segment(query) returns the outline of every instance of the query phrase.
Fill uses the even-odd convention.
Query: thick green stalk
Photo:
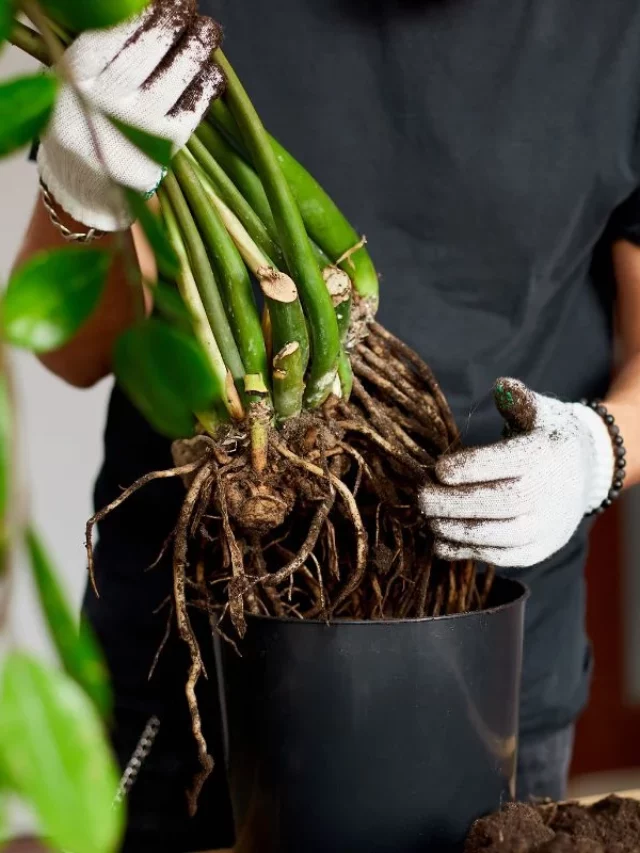
[[[299,345],[295,342],[287,345],[276,354],[273,360],[273,388],[275,409],[278,419],[283,420],[299,416],[302,408],[304,389],[302,358]]]
[[[296,286],[291,278],[271,267],[262,267],[255,272],[265,298],[265,302],[268,309],[271,329],[272,351],[276,353],[293,342],[299,344],[303,375],[306,370],[309,360],[309,341],[305,320]]]
[[[347,400],[351,395],[353,387],[353,370],[349,356],[344,348],[342,349],[338,364],[338,375],[340,382],[342,397]]]
[[[255,171],[247,161],[249,156],[242,142],[238,128],[232,115],[219,98],[212,106],[209,113],[210,123],[202,123],[196,133],[209,151],[225,168],[238,184],[247,202],[262,218],[268,231],[274,240],[278,241],[278,234],[268,201],[260,180]],[[332,264],[331,258],[311,239],[311,246],[321,269]],[[220,122],[218,118],[217,106],[220,106]],[[231,127],[231,132],[227,131],[227,127]],[[281,269],[283,264],[279,262]]]
[[[218,401],[214,401],[213,414],[198,416],[205,427],[211,431],[221,417],[221,410],[237,416],[239,400],[230,398],[228,394],[227,367],[209,322],[198,287],[192,272],[187,251],[177,219],[171,205],[169,197],[162,187],[157,192],[170,243],[180,262],[180,272],[177,278],[177,284],[180,294],[189,314],[194,334],[203,349],[217,383],[217,391]]]
[[[343,399],[349,399],[353,386],[353,372],[347,348],[347,340],[351,322],[352,294],[353,290],[351,281],[348,275],[338,267],[331,266],[324,269],[323,276],[332,299],[338,324],[341,344],[341,352],[338,364],[338,376]]]
[[[211,205],[215,207],[226,229],[243,259],[246,265],[253,274],[257,276],[257,270],[263,267],[274,267],[275,265],[271,259],[254,240],[243,224],[233,211],[227,205],[217,193],[215,187],[195,159],[191,162],[199,176],[203,189]]]
[[[328,266],[323,271],[323,276],[335,310],[340,336],[341,345],[345,344],[350,327],[353,287],[349,276],[342,270],[334,266]]]
[[[247,162],[225,139],[215,128],[204,122],[196,131],[195,136],[230,179],[262,222],[273,241],[277,242],[279,238],[278,232],[267,196],[260,179],[253,168]]]
[[[227,105],[220,98],[210,104],[208,116],[214,124],[234,145],[239,154],[246,158],[248,156],[246,147],[243,141],[238,125]]]
[[[259,475],[263,473],[268,463],[269,437],[272,420],[272,409],[263,401],[254,401],[251,405],[249,411],[249,426],[252,466],[254,471]]]
[[[18,21],[14,21],[13,28],[9,37],[9,41],[24,52],[31,56],[45,66],[52,65],[50,53],[40,34],[28,27]]]
[[[65,48],[71,45],[75,37],[67,31],[63,26],[58,23],[53,19],[47,16],[48,26],[53,33]]]
[[[277,140],[269,136],[277,160],[296,200],[308,234],[335,264],[345,256],[339,265],[351,276],[357,295],[370,300],[377,307],[379,296],[379,281],[373,262],[361,239],[333,201],[312,176]],[[240,154],[247,149],[243,145],[238,125],[222,100],[216,100],[210,109],[209,117],[235,144]],[[358,250],[350,252],[358,245]]]
[[[265,130],[251,102],[222,51],[217,50],[213,56],[223,69],[227,81],[226,98],[242,133],[270,203],[288,268],[299,288],[309,328],[312,353],[306,391],[306,401],[310,408],[318,407],[330,393],[337,370],[337,363],[340,352],[339,332],[333,306],[308,238],[303,221],[286,179],[281,170]]]
[[[243,261],[216,210],[209,202],[198,176],[184,153],[178,153],[173,160],[173,170],[190,207],[201,237],[208,251],[210,260],[215,268],[227,315],[237,343],[246,373],[260,375],[266,385],[268,375],[267,358],[260,319],[254,297],[250,278]]]
[[[206,249],[175,176],[169,172],[163,183],[181,232],[190,260],[190,266],[204,306],[208,320],[225,363],[239,387],[246,372],[228,319],[215,276],[208,258]]]
[[[194,135],[187,145],[187,149],[210,180],[214,188],[226,205],[233,211],[253,240],[267,256],[273,259],[274,263],[280,266],[284,260],[280,248],[272,238],[266,226],[233,182],[198,137]]]
[[[260,284],[269,314],[273,336],[281,347],[295,340],[300,345],[302,360],[305,371],[309,358],[309,338],[304,315],[295,284],[289,277],[279,272],[269,259],[252,240],[239,220],[217,195],[207,176],[195,165],[202,182],[202,187],[210,203],[217,210],[226,229],[247,266]],[[279,286],[272,285],[279,280]]]

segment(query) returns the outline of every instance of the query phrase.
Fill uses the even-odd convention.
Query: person
[[[367,239],[382,277],[381,321],[424,357],[441,381],[469,447],[438,465],[438,481],[419,498],[432,521],[439,553],[448,558],[474,556],[526,581],[531,591],[526,621],[517,796],[564,795],[575,721],[587,701],[591,659],[585,628],[585,562],[591,512],[606,506],[619,490],[622,466],[626,468],[625,487],[640,480],[640,107],[640,6],[633,0],[510,0],[279,0],[275,3],[202,0],[200,11],[224,22],[227,51],[269,129],[309,168]],[[114,744],[124,764],[151,714],[162,720],[158,739],[132,790],[126,850],[192,851],[227,846],[233,839],[214,690],[202,687],[203,716],[216,765],[195,818],[188,818],[183,793],[197,764],[183,694],[187,655],[173,632],[150,680],[148,674],[170,616],[170,568],[165,558],[150,570],[174,524],[181,495],[180,484],[162,482],[145,488],[101,524],[96,560],[100,598],[87,591],[85,613],[105,647],[115,691]],[[127,222],[104,198],[100,162],[90,142],[66,133],[75,106],[68,102],[41,143],[40,165],[60,218],[76,233],[93,226],[113,231]],[[41,359],[53,372],[81,388],[109,374],[113,341],[135,316],[137,295],[127,282],[122,260],[114,260],[102,304],[73,342]],[[105,458],[95,491],[96,507],[103,507],[142,474],[171,465],[169,443],[155,434],[116,385],[111,398],[105,437]],[[141,98],[138,119],[161,131],[170,104],[197,75],[218,80],[193,27],[217,39],[217,30],[196,17],[191,0],[182,0],[150,29],[161,46],[164,98]],[[501,438],[502,423],[490,397],[494,381],[508,375],[525,383],[511,388],[527,399],[531,416],[525,433]],[[121,107],[118,95],[141,86],[139,42],[118,30],[119,87],[98,86],[102,106],[112,113]],[[156,177],[139,169],[134,151],[118,137],[103,138],[107,161],[137,178],[136,188],[152,191]],[[39,201],[19,258],[63,242]],[[88,34],[73,66],[92,82],[110,67]],[[200,102],[173,139],[179,145],[203,111]],[[106,246],[134,239],[126,233],[101,238]],[[578,402],[581,398],[605,400],[600,413]],[[620,354],[614,377],[614,332]],[[143,267],[150,262],[137,235]]]

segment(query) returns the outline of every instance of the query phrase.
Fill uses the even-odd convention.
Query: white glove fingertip
[[[441,457],[436,464],[435,472],[439,482],[445,485],[455,486],[464,482],[464,466],[463,452]]]
[[[106,90],[122,89],[134,91],[143,86],[146,81],[162,63],[167,54],[179,40],[196,13],[195,4],[175,3],[173,10],[169,2],[157,2],[148,8],[129,38],[123,40],[121,48],[102,76],[101,83]]]
[[[174,138],[180,139],[179,147],[186,143],[200,123],[211,102],[223,93],[226,83],[225,79],[218,66],[210,62],[199,74],[167,114],[167,118],[175,128],[173,134]]]
[[[455,544],[448,541],[437,539],[434,544],[434,553],[437,558],[447,561],[456,562],[471,559],[477,559],[477,549],[470,546],[464,546]]]
[[[220,31],[218,25],[209,18],[199,17],[185,34],[176,48],[172,51],[170,64],[162,65],[144,82],[142,98],[147,108],[158,114],[166,114],[171,111],[184,93],[209,63],[209,58],[219,40]]]
[[[440,487],[430,484],[423,488],[419,495],[419,505],[424,515],[429,518],[448,516],[447,509],[449,502],[447,493]]]
[[[518,547],[531,544],[535,538],[535,527],[532,520],[528,515],[509,519],[500,520],[470,519],[457,520],[435,519],[431,520],[430,527],[433,533],[437,538],[458,544],[485,548],[490,547],[497,548]]]
[[[151,10],[146,9],[139,18],[134,18],[114,27],[105,29],[88,31],[80,35],[65,52],[65,62],[69,71],[78,84],[91,79],[101,73],[114,59],[133,36],[149,15]]]
[[[484,484],[506,480],[512,480],[520,476],[530,461],[533,440],[529,435],[507,439],[484,447],[465,450],[448,457],[441,458],[436,465],[436,474],[441,483],[448,486],[479,484]]]

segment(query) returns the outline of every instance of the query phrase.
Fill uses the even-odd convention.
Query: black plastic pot
[[[241,853],[406,853],[458,851],[472,821],[513,797],[514,789],[524,609],[527,592],[519,582],[496,578],[490,608],[481,613],[397,622],[338,622],[333,624],[252,618],[238,656],[227,644],[221,644],[223,701],[226,706],[227,756],[231,792]]]

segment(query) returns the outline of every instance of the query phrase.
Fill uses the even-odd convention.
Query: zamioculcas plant
[[[110,712],[110,696],[103,658],[89,630],[80,633],[43,543],[28,521],[20,515],[21,503],[14,475],[13,456],[14,415],[11,404],[10,384],[0,345],[0,649],[0,845],[9,837],[8,804],[18,798],[32,810],[44,838],[56,849],[85,853],[112,853],[117,849],[123,825],[123,809],[118,794],[117,766],[107,743],[105,724]],[[8,630],[11,581],[11,557],[15,547],[25,547],[38,596],[61,667],[50,665],[16,648]]]
[[[92,567],[91,536],[93,525],[153,478],[182,477],[187,491],[173,535],[174,611],[179,634],[190,649],[192,662],[187,691],[204,768],[211,766],[200,728],[194,688],[204,669],[188,612],[193,604],[216,615],[217,631],[244,634],[247,613],[329,620],[404,618],[468,611],[483,606],[492,578],[477,582],[474,564],[451,565],[432,558],[432,537],[416,506],[416,492],[439,456],[458,444],[459,436],[450,409],[429,367],[407,346],[375,321],[379,280],[365,244],[317,182],[265,129],[226,55],[219,48],[214,57],[226,76],[226,88],[184,150],[171,157],[168,144],[120,123],[117,129],[169,170],[158,192],[161,214],[157,219],[138,195],[123,189],[156,254],[160,276],[153,287],[154,311],[119,338],[113,355],[117,380],[153,426],[174,441],[175,469],[149,473],[87,523],[88,560]],[[4,304],[4,332],[11,343],[41,351],[61,344],[73,334],[97,304],[109,259],[102,249],[75,249],[34,258],[11,279]],[[102,8],[136,11],[140,2],[27,0],[21,5],[39,32],[7,17],[5,35],[47,65],[58,59],[75,31],[111,22],[100,18]],[[0,128],[0,149],[7,151],[27,142],[44,127],[55,97],[55,73],[7,84],[0,93],[0,104],[15,104],[11,126]]]

